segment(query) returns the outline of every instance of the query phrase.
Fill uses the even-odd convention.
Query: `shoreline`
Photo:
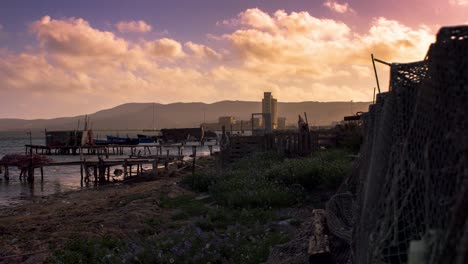
[[[50,232],[68,234],[72,231],[78,233],[82,233],[93,236],[92,234],[111,235],[123,238],[123,231],[127,229],[123,226],[118,226],[124,230],[115,227],[115,222],[111,218],[118,219],[122,217],[128,220],[132,220],[124,215],[118,216],[114,211],[124,203],[132,203],[132,196],[139,199],[139,195],[153,191],[163,191],[160,187],[168,187],[170,197],[176,193],[190,192],[177,185],[177,181],[183,177],[184,172],[171,176],[172,172],[169,172],[151,180],[137,183],[127,183],[123,182],[107,184],[93,188],[86,188],[56,193],[40,197],[33,197],[18,204],[6,207],[0,209],[0,250],[0,263],[31,263],[42,262],[51,252],[50,243],[54,244],[62,239],[56,236],[47,237]],[[131,213],[140,217],[141,211],[145,211],[149,216],[155,214],[159,217],[165,217],[156,211],[140,208],[132,208]],[[26,237],[32,232],[38,234],[30,238]],[[84,226],[78,222],[91,224]],[[109,213],[113,217],[107,216]]]
[[[270,176],[281,177],[283,169],[292,166],[299,169],[305,164],[312,169],[323,165],[318,156],[304,159],[281,159],[275,154],[266,154],[240,161],[219,175],[215,157],[202,157],[197,160],[197,173],[192,176],[191,167],[169,171],[158,177],[147,175],[126,183],[112,184],[90,189],[69,191],[31,200],[1,211],[0,224],[0,263],[56,263],[82,262],[86,263],[107,262],[113,263],[136,262],[144,256],[152,257],[146,263],[180,261],[195,257],[203,262],[219,259],[229,261],[251,263],[262,262],[273,263],[277,260],[294,259],[300,263],[308,259],[307,248],[311,230],[312,209],[323,208],[324,204],[334,192],[325,181],[308,192],[294,185],[278,185],[274,179],[255,176],[258,172],[269,173],[269,164],[279,166]],[[190,249],[180,249],[189,243]],[[175,252],[172,248],[179,248],[181,252]],[[212,176],[218,180],[211,181]],[[302,182],[307,187],[308,182]]]

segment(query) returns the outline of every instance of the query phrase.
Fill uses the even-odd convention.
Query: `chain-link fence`
[[[332,234],[331,249],[337,263],[375,264],[380,263],[467,263],[468,259],[468,113],[468,27],[441,28],[438,34],[436,43],[432,45],[424,61],[406,64],[391,64],[390,92],[378,94],[375,104],[370,106],[369,112],[363,115],[365,140],[353,174],[345,181],[338,192],[327,205],[327,221]]]

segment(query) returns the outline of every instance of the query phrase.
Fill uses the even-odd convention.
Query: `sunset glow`
[[[243,100],[258,101],[264,91],[271,91],[282,101],[371,101],[374,83],[370,54],[389,62],[409,62],[423,59],[439,27],[445,25],[463,24],[468,22],[468,2],[463,0],[429,1],[399,1],[390,5],[387,1],[362,1],[325,0],[321,1],[241,1],[235,4],[226,1],[173,1],[163,4],[158,1],[141,1],[130,8],[120,5],[118,10],[109,3],[109,13],[102,4],[83,3],[81,9],[72,8],[66,4],[53,5],[51,0],[29,5],[24,1],[2,1],[0,15],[0,117],[45,118],[90,113],[126,102],[158,102],[163,103],[199,101],[208,103],[223,100]],[[383,87],[388,81],[388,68],[378,65]]]

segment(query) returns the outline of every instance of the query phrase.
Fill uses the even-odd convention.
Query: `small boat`
[[[155,140],[153,138],[146,135],[139,134],[137,135],[139,142],[139,144],[148,144],[155,143]]]
[[[100,146],[102,146],[109,145],[109,144],[108,140],[100,139],[94,139],[94,144]]]
[[[120,137],[111,136],[107,135],[109,136],[106,136],[108,144],[125,145],[138,145],[139,143],[139,142],[138,138]]]

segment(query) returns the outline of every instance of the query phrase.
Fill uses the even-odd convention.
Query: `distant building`
[[[226,129],[228,129],[237,122],[234,116],[220,116],[218,120],[219,125],[222,126],[224,125]]]
[[[262,113],[269,113],[271,117],[271,121],[273,129],[276,129],[278,126],[278,116],[277,105],[277,101],[278,100],[273,97],[271,92],[264,92],[264,97],[262,100]],[[265,120],[263,123],[266,124]]]
[[[277,129],[285,129],[286,127],[286,117],[278,117],[278,122]]]
[[[263,121],[259,118],[255,118],[255,116],[252,121],[251,119],[250,122],[254,121],[253,122],[253,125],[254,129],[257,129],[261,127],[262,126],[262,122],[260,121]]]

